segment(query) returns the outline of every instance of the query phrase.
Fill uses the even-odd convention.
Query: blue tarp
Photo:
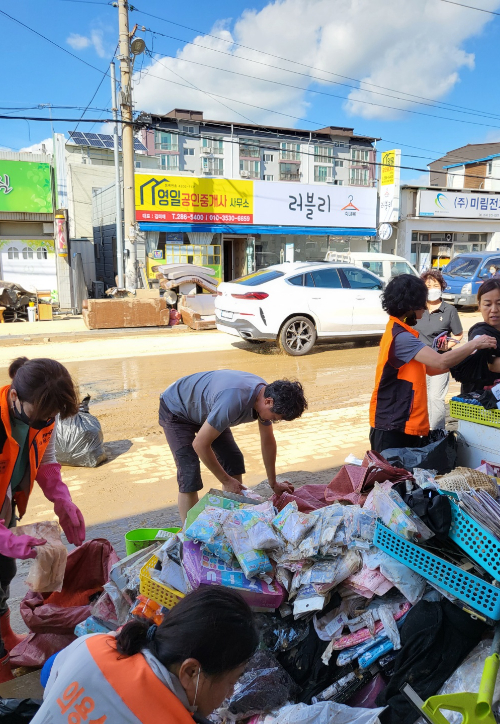
[[[352,228],[330,227],[287,226],[253,225],[206,224],[198,223],[193,224],[185,223],[159,222],[139,222],[140,231],[171,232],[206,232],[247,235],[261,234],[286,235],[339,236],[376,236],[377,232],[375,228]]]

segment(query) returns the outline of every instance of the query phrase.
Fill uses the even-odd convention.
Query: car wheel
[[[294,356],[299,356],[307,354],[312,348],[315,343],[317,335],[315,327],[313,323],[309,318],[302,316],[295,316],[285,322],[281,329],[279,336],[279,344],[282,350],[288,354]]]

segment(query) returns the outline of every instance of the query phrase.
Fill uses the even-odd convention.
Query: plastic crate
[[[140,572],[140,593],[145,596],[168,609],[172,609],[184,596],[184,594],[156,581],[151,578],[152,572],[158,560],[157,556],[152,556],[142,568]]]
[[[500,620],[500,588],[496,588],[485,581],[468,573],[424,549],[402,538],[394,533],[378,520],[374,540],[374,544],[389,555],[451,594],[474,610],[495,621]]]
[[[455,418],[477,423],[496,428],[500,428],[500,410],[487,410],[481,406],[450,400],[449,406],[450,408],[450,416]]]
[[[497,580],[500,581],[500,541],[479,524],[464,511],[459,506],[454,500],[450,498],[452,517],[452,521],[449,533],[449,537],[486,571]]]

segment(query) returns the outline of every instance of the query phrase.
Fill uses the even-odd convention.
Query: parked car
[[[411,274],[418,276],[417,270],[403,257],[390,254],[371,252],[351,252],[347,253],[327,251],[325,260],[329,262],[338,262],[349,263],[372,272],[382,279],[386,284],[393,278],[401,274]]]
[[[252,342],[277,341],[286,353],[296,356],[307,354],[319,338],[371,337],[383,334],[387,321],[387,316],[381,305],[382,280],[372,273],[349,264],[330,264],[323,262],[295,262],[271,266],[236,280],[219,284],[215,307],[217,329]]]
[[[442,270],[443,276],[447,284],[443,294],[443,300],[459,306],[470,306],[477,305],[477,292],[482,283],[491,277],[489,267],[494,266],[500,269],[500,250],[479,252],[469,252],[457,255]]]

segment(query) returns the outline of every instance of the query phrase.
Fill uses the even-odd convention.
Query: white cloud
[[[424,173],[416,177],[409,179],[401,179],[400,185],[409,185],[424,186],[428,186],[430,182],[429,179],[429,173]]]
[[[39,142],[27,147],[21,148],[19,152],[32,153],[41,153],[45,152],[49,154],[53,154],[53,140],[51,136]],[[44,145],[45,150],[41,149]]]
[[[399,0],[305,0],[275,0],[260,10],[246,10],[231,29],[228,22],[219,21],[210,32],[215,37],[199,36],[178,51],[176,58],[158,56],[135,77],[135,100],[137,109],[155,113],[167,112],[176,106],[203,110],[206,117],[241,120],[241,114],[254,121],[274,125],[305,125],[299,121],[221,98],[217,100],[192,88],[181,87],[190,83],[206,91],[296,117],[305,117],[312,96],[301,90],[272,84],[260,79],[273,80],[306,88],[316,81],[324,91],[348,97],[344,105],[348,113],[369,118],[391,119],[401,115],[401,111],[361,104],[359,100],[402,108],[416,108],[409,93],[437,100],[444,98],[460,80],[460,73],[474,69],[474,56],[464,49],[465,41],[479,33],[491,19],[488,15],[433,0],[403,3]],[[398,90],[406,101],[375,94],[368,84],[375,84]],[[354,90],[324,82],[328,80],[353,84],[339,75],[362,79],[362,88]],[[483,0],[482,6],[489,10],[500,7],[500,0]],[[314,119],[335,126],[336,119],[327,113],[325,118]],[[214,69],[207,66],[242,72],[250,77],[244,77]],[[235,43],[263,50],[259,52],[238,47]],[[276,59],[272,54],[293,60],[296,64]],[[249,57],[269,65],[245,62]],[[204,49],[201,45],[228,53],[223,54]],[[287,67],[306,76],[286,72]],[[175,83],[166,83],[153,76],[157,76]],[[432,108],[420,107],[423,111],[432,113]]]
[[[77,50],[81,50],[87,48],[91,42],[89,38],[72,32],[66,41],[73,49]]]
[[[90,37],[92,45],[93,45],[98,56],[102,58],[106,57],[107,53],[104,46],[103,37],[103,30],[92,30]]]

